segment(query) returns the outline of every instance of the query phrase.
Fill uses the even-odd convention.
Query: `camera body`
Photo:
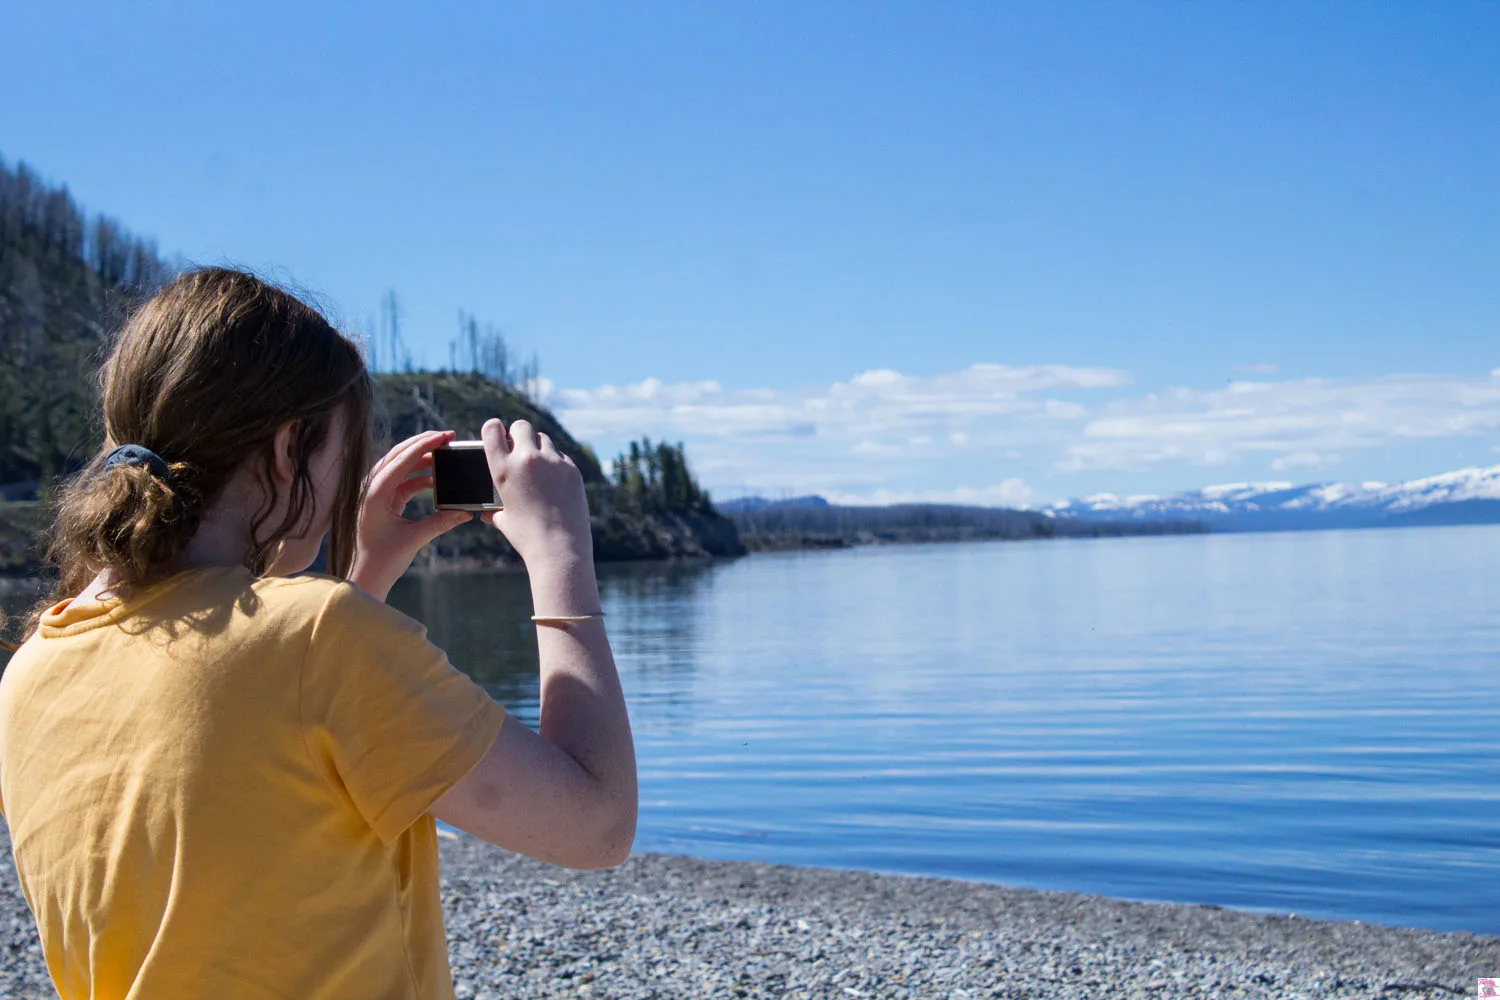
[[[490,472],[482,441],[455,441],[432,451],[434,495],[434,506],[440,510],[497,511],[504,509],[496,490]]]

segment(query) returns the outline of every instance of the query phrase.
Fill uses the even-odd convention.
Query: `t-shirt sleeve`
[[[425,626],[347,583],[336,583],[312,630],[301,678],[302,721],[310,752],[331,783],[347,792],[355,807],[384,843],[393,841],[480,761],[500,730],[506,712],[483,689],[451,665],[445,653],[428,641]]]

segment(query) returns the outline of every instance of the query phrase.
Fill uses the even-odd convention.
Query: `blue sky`
[[[549,401],[567,426],[607,457],[639,434],[679,441],[714,494],[820,492],[840,500],[945,499],[1032,504],[1099,491],[1160,492],[1238,480],[1399,480],[1500,459],[1500,5],[1489,3],[969,3],[561,4],[14,4],[0,76],[0,156],[23,161],[190,262],[246,264],[313,292],[348,329],[372,328],[382,294],[397,289],[417,360],[445,364],[460,308],[500,325],[514,348],[539,354]]]

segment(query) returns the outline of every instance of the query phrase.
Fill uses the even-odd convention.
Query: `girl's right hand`
[[[499,529],[531,570],[553,562],[580,562],[592,568],[592,540],[588,507],[581,473],[571,459],[557,450],[546,433],[537,432],[524,418],[513,422],[508,432],[500,419],[492,418],[483,425],[481,433],[491,475],[505,509],[484,515],[484,519]]]

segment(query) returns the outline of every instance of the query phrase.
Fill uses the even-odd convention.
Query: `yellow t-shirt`
[[[440,907],[435,823],[425,811],[486,754],[506,713],[428,641],[423,626],[345,582],[326,577],[258,578],[236,568],[185,571],[122,601],[58,603],[10,661],[0,682],[0,807],[9,825],[16,869],[38,927],[48,969],[63,1000],[206,998],[445,998],[453,995]]]

